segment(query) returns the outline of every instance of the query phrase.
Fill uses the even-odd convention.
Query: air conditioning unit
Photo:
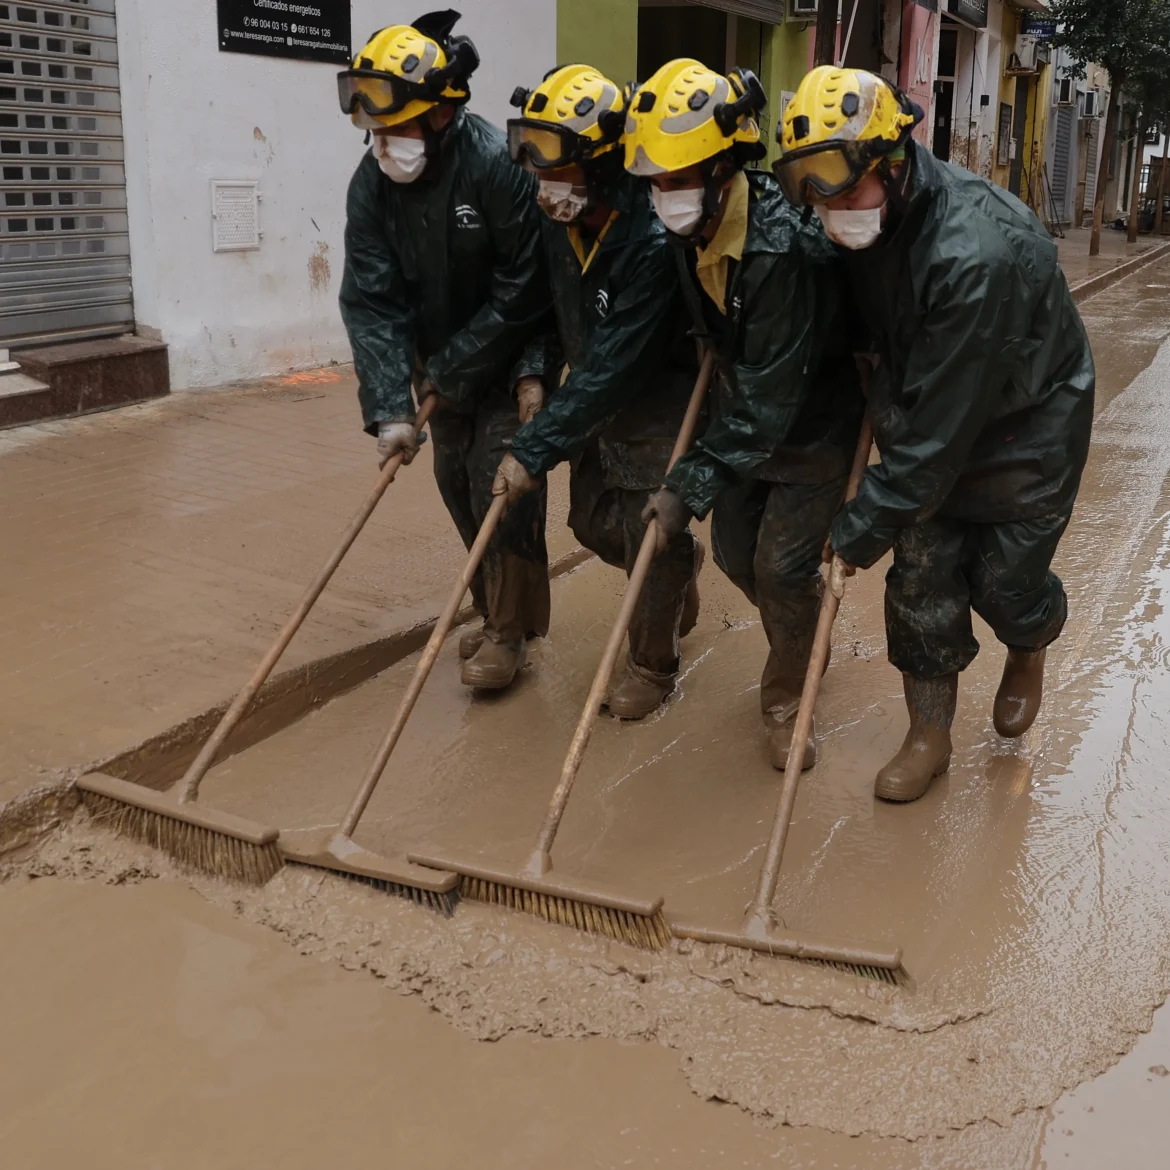
[[[1059,78],[1056,83],[1055,104],[1059,106],[1069,106],[1074,104],[1076,95],[1074,78]]]
[[[1018,72],[1034,72],[1038,70],[1038,49],[1039,43],[1036,38],[1027,34],[1019,34],[1016,39],[1014,51],[1011,60],[1011,68]]]
[[[790,12],[792,19],[812,19],[817,16],[818,6],[818,0],[790,0]]]
[[[1084,95],[1084,101],[1082,117],[1087,118],[1101,118],[1104,113],[1101,89],[1095,88],[1087,91]]]

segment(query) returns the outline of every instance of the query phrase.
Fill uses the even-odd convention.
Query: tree
[[[1102,148],[1103,169],[1106,173],[1115,140],[1122,90],[1129,78],[1166,67],[1170,62],[1170,0],[1052,0],[1051,10],[1058,23],[1056,45],[1066,48],[1082,69],[1087,63],[1094,62],[1102,66],[1110,76],[1110,96]],[[1098,180],[1095,196],[1090,255],[1098,255],[1104,207],[1105,183]]]
[[[1163,59],[1152,59],[1137,67],[1130,75],[1126,87],[1126,96],[1139,109],[1137,139],[1128,238],[1131,243],[1137,240],[1141,207],[1139,193],[1146,132],[1149,128],[1168,124],[1170,120],[1170,55]],[[1159,187],[1159,209],[1161,201],[1161,187]]]

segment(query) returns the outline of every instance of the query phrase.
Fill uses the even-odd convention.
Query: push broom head
[[[232,815],[190,803],[180,804],[169,796],[103,773],[91,773],[79,778],[78,785],[83,802],[96,821],[129,838],[166,853],[183,866],[229,880],[255,885],[265,884],[284,864],[277,845],[278,831]]]
[[[502,868],[455,860],[435,852],[419,853],[411,851],[408,859],[420,865],[460,874],[460,894],[467,898],[529,914],[547,921],[649,951],[661,950],[669,944],[672,936],[664,914],[662,898],[632,899],[592,883],[585,883],[550,872],[538,877],[531,877]]]
[[[331,871],[379,890],[403,898],[448,917],[452,915],[459,898],[459,879],[457,875],[413,864],[404,858],[378,855],[364,849],[343,833],[335,831],[323,838],[320,834],[284,833],[280,839],[280,851],[286,861]]]

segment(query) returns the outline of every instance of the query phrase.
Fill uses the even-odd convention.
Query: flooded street
[[[24,1055],[0,1073],[0,1136],[13,1166],[147,1166],[166,1147],[166,1170],[265,1165],[317,1168],[341,1147],[356,1164],[498,1167],[743,1166],[980,1170],[1162,1168],[1170,1132],[1170,1021],[1159,1008],[1170,989],[1170,673],[1170,261],[1161,260],[1082,305],[1098,367],[1097,425],[1080,501],[1055,565],[1070,594],[1070,623],[1049,654],[1046,702],[1034,729],[1017,742],[997,737],[990,717],[1004,652],[980,623],[981,656],[961,678],[951,771],[918,803],[874,804],[872,781],[906,731],[900,678],[884,657],[882,566],[849,582],[818,714],[822,758],[802,782],[775,905],[789,933],[901,946],[910,985],[897,988],[807,964],[686,942],[652,955],[468,902],[448,920],[322,871],[288,866],[260,891],[183,875],[148,850],[114,840],[80,813],[11,865],[0,891],[1,1046]],[[599,723],[554,853],[556,870],[664,900],[671,916],[734,929],[754,890],[778,790],[758,718],[757,683],[766,643],[753,609],[707,560],[700,625],[684,643],[684,678],[667,707],[641,724]],[[534,646],[520,685],[498,697],[474,698],[461,686],[452,638],[355,837],[377,853],[441,850],[517,866],[530,850],[623,589],[621,575],[592,560],[555,581],[551,635]],[[298,834],[336,825],[417,662],[414,654],[213,769],[202,802]],[[407,605],[413,616],[429,595],[423,556],[410,563]]]

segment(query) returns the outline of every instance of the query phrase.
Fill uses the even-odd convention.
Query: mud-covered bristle
[[[391,895],[404,898],[419,906],[436,912],[445,917],[452,917],[459,900],[459,892],[458,887],[445,893],[422,889],[410,885],[382,879],[378,879],[331,867],[329,871],[347,879]],[[289,864],[300,865],[296,861]],[[317,868],[306,865],[305,868]]]
[[[909,986],[909,977],[904,968],[891,969],[880,967],[823,960],[796,960],[810,963],[817,966],[838,971],[858,977],[902,988]]]
[[[251,885],[263,885],[283,867],[283,859],[275,843],[259,846],[211,829],[125,803],[97,793],[82,791],[83,802],[95,821],[117,833],[165,853],[181,865],[218,877]]]
[[[555,924],[566,926],[646,950],[657,951],[667,946],[671,940],[670,930],[661,909],[649,916],[619,910],[584,901],[538,893],[507,884],[464,876],[459,889],[463,897],[529,914]]]

